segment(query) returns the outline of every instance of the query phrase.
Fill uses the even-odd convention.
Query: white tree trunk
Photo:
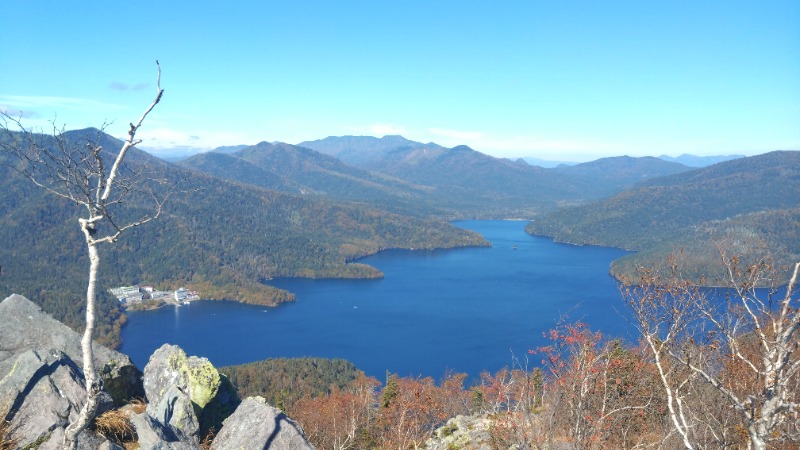
[[[767,433],[765,427],[757,425],[752,425],[748,427],[748,431],[750,442],[750,448],[753,450],[766,450],[766,445],[764,437]]]
[[[87,398],[77,420],[70,424],[65,431],[64,440],[64,450],[72,450],[76,448],[78,434],[84,430],[94,416],[97,408],[97,399],[102,387],[97,377],[94,365],[93,348],[93,334],[95,323],[95,310],[96,288],[100,259],[97,247],[92,240],[85,222],[81,221],[82,229],[86,237],[90,262],[89,279],[86,297],[86,327],[81,342],[84,375]]]

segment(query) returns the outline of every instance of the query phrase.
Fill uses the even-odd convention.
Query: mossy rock
[[[188,394],[192,401],[201,409],[213,399],[220,387],[220,375],[216,368],[206,359],[194,356],[188,357],[179,347],[165,344],[152,355],[144,373],[144,385],[147,397],[149,402],[158,401],[164,395],[171,385],[175,385]]]

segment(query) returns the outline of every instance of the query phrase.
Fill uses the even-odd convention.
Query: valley
[[[349,421],[360,435],[358,447],[413,447],[420,438],[450,442],[451,433],[479,442],[528,442],[530,433],[597,436],[607,442],[617,442],[617,432],[595,433],[585,424],[570,432],[561,418],[550,426],[532,425],[534,420],[571,414],[576,408],[558,400],[578,386],[595,386],[580,396],[620,405],[610,431],[631,422],[647,430],[636,439],[669,441],[662,412],[635,413],[649,403],[664,402],[653,374],[664,365],[643,353],[664,344],[717,357],[720,345],[695,332],[696,318],[717,311],[717,300],[737,298],[779,327],[798,316],[784,308],[778,317],[767,306],[787,277],[787,265],[799,257],[798,152],[785,151],[728,160],[697,169],[652,157],[613,157],[580,164],[545,168],[486,155],[466,147],[421,146],[392,137],[403,145],[359,168],[309,148],[277,143],[230,147],[170,163],[134,149],[127,170],[155,177],[153,196],[174,194],[156,222],[132,229],[115,245],[105,249],[95,340],[121,349],[146,370],[163,351],[203,355],[232,375],[223,395],[237,404],[237,395],[252,395],[234,412],[202,413],[198,432],[215,439],[211,430],[256,402],[281,406],[309,429],[309,440],[326,449],[342,432],[323,428],[328,420]],[[5,160],[0,166],[0,232],[1,288],[26,295],[45,311],[75,329],[81,329],[86,262],[74,209],[25,181]],[[199,292],[209,300],[140,311],[125,309],[108,288],[141,284],[179,293]],[[747,337],[736,330],[743,317],[734,306],[716,326],[738,345]],[[90,139],[116,149],[120,142],[96,129],[66,132],[60,142]],[[145,214],[148,198],[135,192],[126,198],[122,218]],[[683,397],[696,409],[706,406],[705,396],[694,393]],[[414,415],[413,428],[389,426],[409,414]],[[659,337],[665,325],[677,329],[678,339]],[[377,138],[349,138],[342,142],[374,144]],[[24,305],[24,297],[10,296],[9,307]],[[724,367],[713,376],[728,377],[736,368]],[[36,145],[51,145],[53,137],[41,135]],[[715,405],[731,402],[712,390]],[[723,293],[696,287],[726,285]],[[346,400],[359,410],[331,406]],[[492,433],[508,425],[508,439]],[[614,378],[623,391],[605,389]],[[468,221],[463,218],[519,219]],[[689,380],[695,390],[706,384]],[[508,417],[495,416],[504,407]]]
[[[800,2],[435,2],[143,2],[130,3],[1,2],[0,89],[0,450],[250,450],[427,450],[800,449],[800,38]]]
[[[382,271],[357,260],[384,250],[451,248],[490,245],[479,234],[449,225],[453,219],[528,219],[527,232],[552,237],[561,242],[619,247],[637,252],[611,263],[609,270],[618,278],[633,277],[640,266],[656,266],[674,252],[683,252],[696,277],[709,276],[716,242],[746,235],[750,246],[763,243],[773,248],[781,265],[798,256],[798,152],[779,152],[727,161],[699,169],[656,158],[613,157],[576,165],[545,168],[489,156],[464,146],[452,148],[410,141],[396,135],[382,138],[348,136],[306,142],[296,145],[263,142],[254,146],[231,146],[168,163],[141,151],[133,152],[130,164],[158,172],[180,190],[170,201],[164,218],[137,230],[107,253],[110,262],[103,275],[108,287],[145,281],[174,290],[182,286],[204,293],[204,298],[235,300],[267,306],[295,300],[295,294],[261,282],[276,277],[334,278],[382,278]],[[0,287],[27,295],[57,317],[76,327],[82,321],[77,309],[68,306],[79,297],[85,257],[77,244],[77,228],[70,225],[76,220],[62,202],[34,189],[3,166],[0,238],[11,244],[0,249],[4,269]],[[104,342],[119,344],[119,331],[126,318],[114,299],[106,295],[100,300],[104,319],[100,327]],[[70,140],[90,136],[107,148],[115,148],[119,142],[96,129],[69,131]],[[21,251],[30,228],[46,231]]]

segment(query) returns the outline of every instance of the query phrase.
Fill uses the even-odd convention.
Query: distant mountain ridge
[[[334,156],[346,163],[359,167],[368,168],[373,164],[380,161],[386,157],[388,153],[405,148],[443,149],[444,147],[431,142],[426,144],[409,140],[399,135],[387,135],[380,138],[369,136],[331,136],[318,140],[300,142],[298,146],[312,149],[324,154]]]
[[[552,209],[557,201],[565,198],[574,201],[579,201],[583,194],[568,181],[558,179],[543,169],[489,156],[465,146],[458,146],[449,149],[435,144],[424,144],[408,140],[400,136],[388,136],[381,138],[346,136],[328,138],[303,144],[320,151],[338,155],[346,162],[361,168],[380,173],[418,185],[430,187],[432,201],[463,217],[531,217],[541,208]]]
[[[657,179],[661,177],[690,171],[694,169],[678,163],[669,162],[653,157],[640,157],[621,156],[598,159],[594,161],[568,166],[562,166],[552,169],[559,174],[582,180],[585,184],[581,186],[585,189],[594,191],[598,197],[612,195],[647,180]]]
[[[133,148],[127,160],[130,168],[139,169],[145,164],[178,187],[159,219],[122,235],[119,244],[103,247],[103,293],[106,288],[143,282],[166,288],[188,287],[200,291],[203,298],[236,300],[264,304],[273,304],[292,299],[292,295],[260,283],[265,279],[280,276],[361,278],[381,276],[380,270],[353,261],[387,248],[445,248],[489,244],[477,234],[456,227],[442,220],[424,219],[379,210],[364,204],[346,203],[283,193],[244,183],[236,183],[170,164]],[[6,164],[8,152],[0,152],[0,240],[0,261],[16,261],[13,265],[3,265],[0,289],[27,295],[55,316],[74,327],[82,323],[81,308],[75,305],[85,287],[84,278],[88,265],[77,222],[79,210],[25,181]],[[97,334],[110,342],[118,339],[120,314],[118,301],[102,293],[99,314],[103,319]],[[85,146],[84,136],[98,137],[106,155],[113,155],[121,142],[97,130],[78,130],[64,134],[77,145]],[[140,215],[146,208],[145,199],[130,194],[126,199],[127,214]],[[53,136],[37,135],[40,145],[54,145]],[[36,230],[37,238],[31,240],[32,230]]]
[[[653,158],[606,158],[593,162],[549,169],[483,154],[466,146],[447,148],[432,143],[424,144],[406,139],[401,136],[387,136],[380,138],[365,136],[330,137],[321,140],[304,142],[299,144],[340,158],[345,162],[367,170],[378,172],[418,185],[431,187],[434,203],[446,205],[466,217],[532,217],[540,212],[554,209],[559,205],[581,203],[615,193],[644,179],[680,172],[691,168]]]
[[[234,153],[248,147],[248,145],[232,145],[230,146],[223,146],[217,147],[212,150],[213,152],[229,154]]]
[[[243,146],[229,153],[208,152],[191,157],[178,163],[182,167],[207,173],[220,178],[254,185],[273,190],[295,194],[327,198],[333,201],[365,202],[384,209],[411,215],[429,216],[442,211],[426,206],[427,189],[405,181],[345,164],[339,159],[304,147],[283,143],[262,142],[254,146]]]
[[[730,155],[703,156],[699,156],[688,154],[683,154],[677,157],[671,157],[667,155],[663,155],[659,156],[660,159],[671,162],[676,162],[687,166],[700,168],[731,160],[745,157],[745,155],[740,155],[736,154]]]
[[[696,263],[693,269],[697,275],[708,269],[706,256],[716,254],[711,241],[729,236],[741,236],[732,240],[738,242],[768,242],[787,260],[800,256],[800,241],[794,239],[800,224],[797,220],[800,203],[800,151],[777,151],[761,155],[731,160],[707,167],[643,181],[634,187],[606,199],[582,206],[563,209],[532,222],[526,229],[529,233],[550,236],[559,241],[582,245],[586,244],[612,246],[638,251],[612,266],[618,274],[631,275],[630,271],[638,265],[649,266],[658,261],[666,261],[666,255],[680,249]],[[767,222],[778,218],[784,225],[776,227]]]
[[[545,168],[555,168],[561,166],[569,166],[574,165],[579,163],[572,161],[553,160],[531,157],[524,157],[520,158],[528,164],[537,166]]]

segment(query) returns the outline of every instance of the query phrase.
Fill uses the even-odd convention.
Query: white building
[[[174,296],[175,300],[176,301],[180,302],[184,300],[189,296],[189,292],[187,289],[183,288],[179,288],[174,292]]]
[[[111,288],[109,290],[113,295],[119,299],[132,296],[139,294],[140,290],[138,286],[125,286],[123,287]]]

